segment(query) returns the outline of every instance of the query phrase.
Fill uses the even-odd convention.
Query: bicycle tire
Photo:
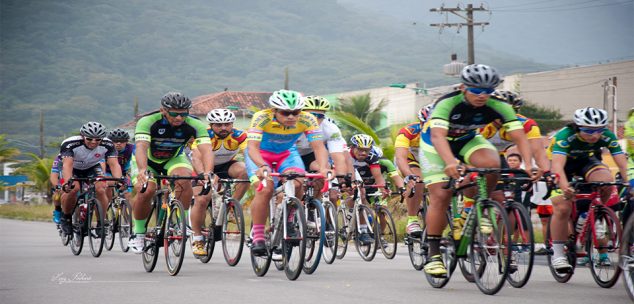
[[[67,246],[69,243],[71,239],[71,237],[70,235],[66,235],[61,232],[61,228],[58,228],[59,232],[59,235],[63,246]]]
[[[455,245],[452,234],[453,228],[453,224],[451,220],[451,215],[447,212],[447,225],[441,234],[440,251],[443,261],[448,271],[447,275],[444,277],[436,277],[425,273],[425,277],[430,285],[435,288],[442,288],[449,282],[452,275],[455,270],[457,263]],[[422,263],[423,267],[427,261],[428,249],[428,244],[423,241]],[[425,240],[427,233],[427,228],[425,225],[422,235],[422,239]]]
[[[172,200],[168,206],[170,209],[167,215],[166,227],[163,241],[165,252],[166,264],[168,272],[172,277],[178,274],[182,266],[187,242],[187,224],[184,207],[180,201],[176,200]]]
[[[373,260],[376,254],[377,250],[377,231],[371,231],[371,237],[375,240],[369,244],[361,244],[359,235],[355,228],[355,246],[359,254],[363,260],[369,262]],[[360,218],[364,218],[367,225],[368,225],[368,230],[371,226],[374,230],[374,219],[376,219],[376,215],[372,209],[367,206],[363,205],[359,205],[357,210],[358,210]]]
[[[294,229],[296,239],[282,239],[282,248],[284,264],[284,272],[289,280],[296,280],[301,273],[304,267],[306,248],[307,235],[306,218],[304,212],[304,208],[301,202],[295,198],[290,198],[286,205],[287,210],[286,214],[288,215],[287,220],[292,217],[292,221],[287,223],[287,228],[290,223]]]
[[[526,285],[531,275],[534,262],[534,236],[533,229],[529,213],[523,205],[518,202],[514,201],[507,206],[515,220],[515,225],[512,230],[516,232],[512,236],[511,253],[512,251],[512,259],[514,258],[517,263],[517,270],[512,272],[510,270],[507,279],[510,285],[516,288],[520,288]]]
[[[87,224],[88,229],[87,233],[89,242],[89,246],[91,251],[92,256],[96,258],[100,256],[104,248],[105,236],[104,215],[102,207],[99,202],[95,199],[88,203],[87,217],[88,221]]]
[[[244,217],[242,207],[239,202],[232,198],[230,198],[226,204],[222,230],[222,241],[223,253],[225,260],[229,266],[236,266],[239,262],[241,258],[244,245],[245,235],[245,230]]]
[[[116,229],[117,225],[117,221],[115,218],[115,214],[113,206],[113,201],[111,201],[108,206],[108,210],[106,211],[105,216],[106,229],[104,246],[107,251],[111,251],[114,245]]]
[[[72,225],[72,234],[69,236],[70,240],[70,246],[71,252],[75,255],[79,255],[83,249],[84,237],[84,223],[85,219],[82,219],[80,214],[81,212],[81,205],[83,204],[83,200],[79,200],[77,203],[73,212],[71,223]]]
[[[351,234],[348,233],[348,227],[349,223],[345,216],[345,212],[344,208],[346,208],[343,203],[337,210],[336,222],[337,228],[337,234],[336,236],[337,242],[336,259],[343,259],[347,251],[348,244]]]
[[[120,210],[118,222],[119,241],[122,252],[128,252],[129,250],[128,241],[132,233],[133,224],[131,212],[133,212],[129,202],[126,200],[120,200]]]
[[[152,272],[157,264],[159,253],[159,248],[161,247],[165,221],[159,222],[159,214],[161,206],[160,207],[161,202],[154,201],[150,216],[146,222],[146,233],[144,237],[144,250],[142,254],[142,261],[146,272]]]
[[[547,229],[546,245],[547,257],[547,262],[550,271],[553,277],[557,282],[561,283],[565,283],[569,281],[574,273],[576,266],[576,256],[575,239],[568,239],[564,247],[564,251],[568,262],[572,267],[571,271],[566,273],[560,273],[556,271],[552,265],[552,258],[553,252],[552,245],[551,230],[550,226],[551,226],[552,217],[549,218]],[[568,226],[570,226],[570,220],[568,220]],[[573,224],[572,227],[576,227]]]
[[[313,274],[316,270],[322,257],[325,240],[326,219],[323,205],[319,199],[311,199],[305,206],[305,213],[307,225],[306,226],[306,245],[303,269],[304,273],[309,274]],[[309,211],[314,215],[314,228],[308,226],[308,221]]]
[[[204,241],[206,249],[207,254],[198,258],[199,261],[203,263],[208,263],[213,256],[213,252],[215,248],[215,237],[214,233],[215,219],[213,216],[213,205],[208,203],[206,210],[206,215],[204,219],[204,226],[202,233],[204,237]],[[210,223],[206,224],[206,222],[208,219]]]
[[[325,213],[326,227],[324,231],[325,237],[323,254],[322,254],[324,261],[328,264],[332,264],[336,258],[338,241],[337,240],[337,210],[335,206],[329,201],[325,201],[323,204]]]
[[[270,229],[270,225],[267,227],[265,227],[265,240],[267,251],[267,256],[254,256],[252,250],[250,250],[251,264],[253,269],[256,276],[261,277],[267,273],[271,263],[272,257],[270,249],[271,237]],[[251,224],[251,232],[253,229],[253,224]]]
[[[475,282],[480,291],[488,295],[494,295],[502,288],[508,276],[509,265],[511,255],[509,246],[511,237],[510,232],[510,224],[505,210],[499,203],[487,199],[480,202],[482,209],[482,217],[490,219],[495,217],[495,223],[492,223],[492,233],[482,233],[483,227],[482,222],[477,222],[474,228],[472,241],[470,245],[471,249],[472,272],[475,278]],[[479,273],[477,270],[478,265],[475,263],[476,255],[486,256],[483,272]],[[495,274],[499,275],[499,278],[493,279]]]
[[[634,216],[630,216],[625,225],[623,230],[622,241],[620,251],[620,257],[619,264],[622,269],[624,286],[627,293],[631,300],[634,301],[634,239]]]
[[[421,232],[421,237],[415,237],[405,234],[405,242],[407,246],[409,259],[412,265],[415,270],[419,271],[424,268],[425,259],[427,255],[427,245],[423,241],[424,239],[423,234],[425,233]],[[421,208],[417,213],[418,219],[421,224],[422,229],[424,232],[426,227],[424,219],[425,215],[425,209]]]
[[[386,258],[390,260],[394,258],[396,254],[397,250],[397,238],[396,227],[391,213],[386,207],[382,206],[378,208],[378,212],[375,223],[375,229],[377,237],[377,244]],[[381,214],[385,214],[385,228],[381,228],[382,221],[381,218]]]
[[[618,280],[621,270],[618,264],[619,250],[621,243],[622,231],[619,219],[611,208],[602,206],[594,208],[595,216],[595,224],[598,220],[606,227],[605,232],[607,243],[606,245],[594,244],[592,228],[593,226],[596,234],[600,233],[599,229],[596,225],[588,225],[588,230],[586,233],[586,251],[590,260],[590,268],[593,278],[598,285],[603,288],[610,288],[615,285]],[[595,262],[597,256],[599,256],[599,250],[606,250],[606,254],[610,262],[609,265],[596,265],[602,261]]]

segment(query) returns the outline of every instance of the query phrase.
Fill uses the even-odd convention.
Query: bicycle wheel
[[[374,230],[374,221],[373,221],[376,217],[374,211],[370,208],[364,205],[359,205],[358,209],[356,210],[359,214],[360,221],[365,221],[368,230],[370,230],[369,233],[373,241],[367,244],[361,243],[360,238],[358,231],[354,230],[355,236],[355,246],[358,252],[362,259],[369,262],[373,260],[376,254],[377,250],[377,241],[376,232],[378,232]]]
[[[511,256],[509,243],[511,238],[510,231],[510,226],[506,212],[499,203],[486,199],[479,204],[482,208],[482,221],[477,222],[473,230],[473,238],[470,245],[471,249],[470,258],[472,262],[471,272],[474,273],[475,282],[479,289],[484,293],[490,295],[496,294],[502,287],[508,275],[509,265]],[[481,274],[477,271],[481,264],[484,268]],[[472,212],[478,211],[474,209]],[[482,260],[478,257],[481,256]]]
[[[165,234],[163,239],[163,243],[165,250],[166,263],[168,271],[171,276],[177,275],[181,268],[184,257],[187,240],[187,225],[184,208],[179,200],[172,200],[169,205],[169,210],[167,216]]]
[[[622,232],[619,219],[611,208],[601,206],[600,208],[595,208],[595,221],[594,225],[588,225],[589,229],[586,233],[586,251],[590,260],[590,269],[595,282],[600,286],[604,288],[611,288],[618,280],[621,270],[618,264],[619,254],[619,248],[621,245],[621,240]],[[591,228],[594,227],[594,234]]]
[[[350,236],[348,232],[350,231],[348,225],[349,225],[349,221],[346,217],[344,208],[346,208],[343,204],[337,209],[336,222],[337,231],[336,236],[336,241],[337,245],[336,256],[337,259],[343,259],[347,251],[348,243]]]
[[[234,199],[229,199],[225,206],[226,206],[224,214],[222,233],[222,242],[223,252],[225,260],[229,266],[233,266],[237,265],[241,257],[243,249],[245,236],[245,228],[243,212],[240,203]]]
[[[564,283],[568,282],[574,273],[576,266],[576,258],[575,238],[568,239],[564,247],[564,252],[569,264],[572,266],[572,270],[567,273],[560,273],[556,271],[552,265],[552,261],[553,251],[552,247],[553,245],[551,235],[551,231],[550,227],[552,219],[552,216],[548,222],[546,243],[547,259],[547,263],[549,267],[551,273],[557,282]]]
[[[67,246],[71,239],[71,236],[69,235],[64,235],[61,231],[61,226],[60,228],[58,223],[57,227],[61,241],[63,246]]]
[[[337,239],[337,211],[335,206],[329,201],[325,201],[323,205],[325,213],[324,215],[325,219],[325,228],[324,232],[325,236],[323,256],[324,261],[328,264],[332,264],[336,258],[338,242]]]
[[[119,219],[117,220],[118,224],[119,241],[122,252],[129,252],[128,241],[132,232],[132,219],[131,215],[132,209],[129,202],[126,200],[120,200],[120,206]]]
[[[306,224],[306,249],[303,270],[305,274],[311,274],[315,272],[318,266],[322,256],[325,239],[326,220],[323,206],[320,200],[316,199],[311,199],[305,206]]]
[[[265,240],[267,251],[266,256],[255,256],[252,251],[250,251],[251,263],[253,269],[256,275],[260,277],[264,276],[267,272],[270,266],[272,257],[271,253],[270,248],[271,241],[270,224],[266,224],[265,229]],[[251,224],[251,233],[253,233],[253,224]],[[252,244],[251,236],[249,242]]]
[[[423,241],[424,237],[417,238],[406,234],[405,237],[405,244],[407,245],[408,253],[411,262],[414,269],[419,271],[424,268],[424,260],[427,255],[427,245]],[[422,223],[421,227],[424,232],[426,227],[425,224],[424,218],[425,216],[424,209],[421,208],[417,213],[419,223]]]
[[[105,224],[106,229],[104,246],[107,251],[111,251],[114,245],[115,235],[117,227],[117,222],[115,214],[114,206],[114,202],[111,201],[105,214]]]
[[[286,239],[282,239],[282,249],[284,261],[284,270],[286,275],[289,280],[296,280],[301,273],[304,267],[307,238],[307,234],[306,219],[302,203],[297,198],[290,198],[285,207],[287,208],[287,229],[289,229]]]
[[[143,265],[146,272],[152,272],[157,264],[159,252],[159,248],[161,247],[164,230],[163,228],[165,219],[159,219],[159,212],[161,212],[160,205],[158,207],[154,205],[146,224],[146,233],[144,237],[144,249],[142,256]],[[162,217],[166,217],[164,213]]]
[[[83,249],[84,237],[84,228],[86,219],[85,208],[86,205],[84,204],[83,200],[78,201],[73,213],[71,222],[72,226],[72,234],[73,235],[69,236],[70,240],[70,246],[71,252],[75,255],[79,255]]]
[[[392,216],[389,210],[386,207],[382,206],[378,208],[375,224],[375,231],[378,237],[377,242],[378,246],[380,247],[383,254],[387,259],[392,259],[395,257],[397,249],[397,240],[396,227]]]
[[[448,224],[441,234],[440,251],[445,267],[447,267],[448,273],[445,277],[440,277],[432,276],[426,273],[425,274],[427,280],[432,287],[437,288],[443,288],[449,281],[452,274],[455,270],[457,262],[455,251],[455,245],[452,234],[453,225],[451,220],[451,216],[447,212],[447,220]],[[428,256],[428,244],[426,241],[421,244],[421,249],[422,269],[427,261]],[[427,234],[427,228],[425,225],[422,235],[423,240],[426,240]]]
[[[509,272],[508,281],[514,288],[521,288],[527,283],[531,275],[534,261],[534,238],[532,225],[529,213],[523,205],[514,201],[506,208],[513,219],[511,253],[511,259],[515,264],[512,263]]]
[[[88,205],[88,231],[87,231],[91,253],[95,257],[99,257],[101,254],[104,246],[105,238],[104,213],[101,204],[96,200],[91,200]]]
[[[623,235],[622,242],[620,250],[620,259],[619,263],[622,269],[623,273],[623,280],[626,291],[632,301],[634,301],[634,232],[634,217],[630,216],[623,230]]]
[[[212,203],[207,205],[206,213],[204,221],[204,226],[202,229],[202,233],[204,237],[204,240],[207,253],[206,255],[199,258],[200,262],[204,263],[208,263],[212,257],[215,246],[215,240],[216,236],[214,235],[215,219],[213,216],[213,207]]]

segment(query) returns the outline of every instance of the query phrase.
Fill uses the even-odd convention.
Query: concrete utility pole
[[[467,26],[468,30],[468,64],[475,64],[474,53],[474,43],[473,26],[481,26],[484,28],[485,25],[489,25],[489,22],[474,22],[473,17],[473,11],[489,11],[481,5],[475,9],[472,4],[468,4],[466,9],[462,9],[459,5],[455,8],[445,8],[443,5],[439,8],[433,8],[429,10],[432,12],[446,13],[451,13],[460,17],[461,18],[466,20],[466,23],[436,23],[430,24],[430,26],[439,27],[441,32],[444,27],[457,27],[459,32],[461,27]],[[466,11],[466,16],[464,16],[458,13],[459,12]]]
[[[616,135],[618,130],[617,105],[617,76],[605,80],[603,85],[604,91],[604,100],[603,109],[609,113],[611,109],[612,115],[612,125],[613,131]],[[609,106],[610,101],[612,101],[612,106],[610,110]],[[612,84],[609,83],[612,82]]]
[[[44,158],[45,154],[44,139],[44,119],[43,110],[40,110],[40,124],[39,128],[40,134],[40,158]]]

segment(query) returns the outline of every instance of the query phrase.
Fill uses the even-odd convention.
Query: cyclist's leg
[[[164,168],[168,175],[183,176],[192,176],[193,169],[191,164],[185,155],[182,154],[171,159],[165,163]],[[190,180],[177,180],[175,183],[175,195],[178,200],[182,203],[185,210],[186,215],[188,215],[188,211],[191,204],[191,199],[193,195],[192,185]]]
[[[587,165],[587,172],[585,172],[586,180],[593,182],[613,182],[614,180],[610,171],[606,165],[595,159],[591,158],[590,164]],[[605,248],[609,241],[606,237],[605,232],[605,223],[596,222],[594,226],[598,245],[602,246],[603,248],[599,250],[600,258],[608,258],[606,254],[609,249]],[[605,204],[609,199],[612,194],[614,185],[609,187],[602,187],[598,190],[601,195],[601,201]]]
[[[419,236],[422,232],[420,224],[418,221],[418,211],[420,210],[423,197],[424,193],[424,183],[417,183],[415,187],[415,192],[413,196],[406,198],[407,212],[407,216],[408,220],[406,229],[408,234],[416,236]],[[422,178],[422,173],[418,162],[414,161],[409,163],[410,169],[414,175],[420,176]]]
[[[278,165],[278,171],[284,173],[294,172],[299,173],[306,173],[306,171],[302,159],[296,149],[291,149],[289,154],[285,157],[283,156],[279,158]],[[294,180],[295,184],[295,197],[299,198],[303,197],[303,178],[299,178]]]
[[[550,227],[553,249],[552,265],[557,270],[567,270],[572,268],[564,254],[564,246],[567,242],[570,231],[568,223],[570,218],[571,208],[573,201],[565,198],[563,194],[560,190],[556,190],[551,196],[551,199],[553,207],[553,212]],[[575,250],[572,248],[568,250]]]
[[[228,173],[229,176],[236,179],[248,179],[248,176],[245,163],[236,161],[229,166]],[[233,198],[239,202],[242,198],[248,189],[249,185],[246,183],[236,183],[234,192],[233,193]]]
[[[256,174],[258,167],[251,159],[248,155],[248,150],[245,150],[245,161],[247,173],[251,182],[252,187],[256,189],[258,188],[261,182],[266,182],[266,187],[264,187],[259,191],[255,191],[253,199],[251,203],[250,209],[252,220],[252,232],[253,242],[252,251],[254,255],[266,255],[264,228],[269,209],[268,205],[274,191],[274,184],[273,179],[269,177],[266,181],[260,181]],[[272,167],[272,162],[276,160],[273,154],[265,151],[261,150],[261,155],[268,165]]]
[[[72,225],[71,227],[73,209],[75,208],[77,197],[79,191],[81,186],[79,182],[73,182],[73,188],[68,192],[62,192],[61,199],[60,197],[61,202],[62,214],[61,227],[63,232],[68,235],[72,233]],[[81,171],[73,170],[73,177],[76,177],[77,174],[81,173]]]
[[[142,193],[141,192],[143,184],[137,182],[137,177],[139,173],[137,169],[135,157],[133,155],[132,159],[131,180],[133,185],[135,194],[131,202],[132,208],[133,232],[130,237],[128,244],[134,253],[141,253],[143,249],[143,239],[147,229],[146,224],[148,218],[151,211],[151,207],[150,203],[157,189],[156,180],[152,179],[148,181],[146,191]],[[148,160],[148,170],[157,175],[162,169],[161,165]]]

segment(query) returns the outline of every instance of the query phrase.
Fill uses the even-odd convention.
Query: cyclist
[[[114,146],[117,151],[118,162],[122,171],[122,176],[127,178],[126,183],[127,191],[123,194],[126,200],[130,201],[130,194],[132,190],[131,183],[129,180],[129,175],[131,164],[132,155],[134,154],[134,145],[129,143],[130,135],[124,129],[116,128],[111,130],[107,137],[109,139],[113,142]],[[108,201],[112,200],[113,193],[112,191],[107,191]],[[111,170],[109,166],[106,166],[106,175],[111,175]],[[114,182],[108,182],[109,186],[114,185]]]
[[[135,152],[132,162],[132,180],[136,194],[132,202],[133,211],[134,231],[129,241],[129,246],[133,252],[139,254],[143,252],[144,242],[144,235],[146,231],[146,222],[151,210],[150,203],[157,189],[156,180],[148,180],[148,171],[154,174],[163,174],[181,176],[192,176],[192,166],[183,151],[184,147],[191,138],[195,138],[200,152],[204,170],[205,180],[209,180],[209,174],[212,170],[210,140],[204,123],[188,115],[192,104],[189,98],[178,92],[170,92],[161,97],[161,108],[157,111],[144,116],[137,122],[135,134]],[[186,218],[193,194],[191,182],[186,180],[175,181],[176,198],[184,204]],[[147,189],[143,194],[140,190],[147,182]]]
[[[267,173],[274,169],[278,172],[286,173],[291,172],[304,173],[305,169],[299,153],[293,147],[301,134],[305,134],[315,154],[319,172],[326,176],[330,171],[328,161],[328,153],[323,142],[323,136],[317,120],[313,115],[303,111],[304,101],[300,93],[288,90],[279,90],[274,92],[269,99],[270,108],[255,113],[250,124],[247,137],[247,149],[245,153],[245,160],[247,167],[247,172],[252,183],[256,188],[261,183]],[[268,186],[256,192],[251,205],[251,213],[253,220],[252,235],[253,233],[252,254],[258,256],[266,255],[264,227],[268,211],[268,203],[273,195],[274,187],[272,182],[270,178],[265,181]],[[296,187],[301,190],[301,180],[296,180]],[[289,235],[295,232],[289,230]],[[277,167],[273,168],[275,162]]]
[[[62,142],[60,152],[62,159],[62,189],[65,193],[61,196],[63,216],[61,222],[61,227],[64,234],[68,235],[72,234],[71,220],[72,218],[72,212],[75,206],[77,198],[77,194],[80,190],[80,182],[69,183],[73,177],[78,177],[83,178],[101,176],[103,175],[103,169],[100,162],[105,160],[112,169],[112,175],[116,178],[121,178],[121,170],[117,161],[117,153],[112,142],[106,138],[106,129],[100,122],[89,122],[80,127],[80,136],[73,136],[66,139]],[[108,202],[105,182],[95,182],[95,189],[97,201],[101,204],[104,211],[107,210]]]
[[[408,190],[414,188],[415,192],[414,196],[407,198],[407,222],[406,233],[414,237],[420,237],[422,233],[422,229],[418,220],[417,214],[420,207],[420,203],[423,199],[424,184],[418,183],[422,175],[418,159],[419,155],[420,133],[431,111],[433,104],[422,107],[418,114],[418,122],[412,123],[402,128],[399,132],[395,140],[395,163],[401,173],[405,177],[404,181],[407,185]]]
[[[552,154],[552,172],[559,175],[559,189],[550,196],[554,208],[551,223],[551,234],[553,241],[553,253],[552,266],[559,272],[570,272],[572,268],[564,254],[564,245],[568,238],[569,233],[567,225],[570,214],[574,196],[574,189],[570,187],[569,181],[575,176],[582,176],[587,181],[597,181],[612,182],[614,179],[608,167],[598,159],[596,153],[603,147],[607,148],[612,155],[622,177],[627,175],[627,161],[614,133],[607,129],[608,119],[607,112],[601,109],[589,107],[576,110],[574,114],[574,121],[556,133],[553,142],[549,148]],[[602,203],[607,202],[613,191],[612,187],[605,187],[600,190]],[[609,263],[608,255],[600,253],[599,263]],[[581,213],[585,210],[577,210]]]
[[[428,260],[424,268],[425,272],[433,276],[445,277],[447,271],[440,254],[440,243],[442,231],[447,224],[445,215],[451,198],[451,191],[443,188],[446,184],[448,177],[459,178],[457,159],[471,166],[483,168],[500,168],[500,160],[495,147],[478,133],[478,129],[499,118],[510,139],[517,144],[523,159],[532,159],[529,146],[521,124],[511,106],[502,101],[490,97],[501,80],[495,68],[480,64],[467,65],[461,72],[461,84],[460,89],[444,96],[435,102],[428,127],[422,131],[420,160],[425,183],[429,191],[430,203],[426,217],[426,223],[428,231],[427,242],[429,243]],[[490,191],[496,185],[497,175],[486,176]],[[525,170],[531,172],[532,164],[527,161]],[[488,233],[487,225],[481,225],[482,232]]]
[[[62,161],[61,156],[59,153],[54,160],[52,165],[50,174],[49,179],[52,187],[51,189],[52,201],[54,205],[53,220],[56,224],[60,224],[60,221],[63,214],[61,206],[61,188],[60,177],[62,170]]]
[[[209,124],[207,131],[211,140],[212,150],[212,162],[214,165],[214,172],[220,178],[228,178],[247,179],[246,167],[244,163],[235,159],[236,155],[246,148],[246,141],[247,135],[244,131],[234,128],[234,124],[236,117],[234,113],[227,109],[214,109],[207,114],[206,119]],[[213,198],[210,192],[207,196],[196,196],[194,205],[192,209],[191,220],[193,235],[192,250],[195,256],[199,257],[207,255],[206,248],[202,234],[201,228],[204,223],[204,219],[207,202]],[[196,172],[201,172],[202,168],[200,161],[200,153],[197,148],[197,144],[193,143],[191,148],[192,150],[192,163]],[[248,188],[247,183],[237,183],[232,197],[239,202]],[[221,226],[215,226],[214,231],[214,236],[215,240],[221,240]],[[194,188],[194,192],[200,192],[200,186]]]

